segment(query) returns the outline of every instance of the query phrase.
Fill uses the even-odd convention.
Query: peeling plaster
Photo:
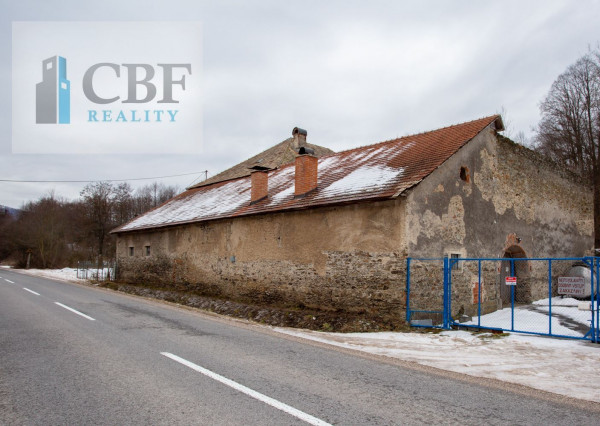
[[[464,184],[462,189],[466,196],[469,197],[472,193],[472,188],[471,184]]]
[[[480,151],[480,156],[482,161],[481,172],[474,172],[474,182],[481,193],[483,199],[487,201],[491,201],[497,214],[502,216],[509,209],[513,209],[517,218],[524,221],[528,224],[533,224],[535,217],[534,204],[529,202],[520,195],[532,193],[528,188],[528,180],[524,180],[516,179],[516,176],[511,176],[508,170],[501,170],[498,166],[498,162],[495,154],[490,154],[485,148]]]
[[[409,224],[409,231],[407,236],[409,243],[416,244],[419,236],[422,235],[430,239],[439,236],[445,241],[451,243],[463,244],[466,236],[466,230],[464,217],[465,213],[461,195],[456,195],[451,198],[449,202],[447,212],[440,216],[436,215],[433,211],[428,209],[420,216],[413,214],[410,215]]]
[[[593,220],[576,220],[575,223],[576,227],[578,231],[581,235],[589,236],[593,236]]]
[[[563,229],[570,224],[574,225],[579,235],[584,236],[593,236],[593,222],[587,205],[591,206],[591,200],[585,188],[569,184],[557,176],[549,169],[528,161],[503,148],[500,155],[495,152],[490,153],[486,148],[479,151],[482,164],[480,171],[474,174],[474,182],[481,193],[483,199],[492,203],[497,214],[502,215],[512,208],[517,219],[524,221],[529,225],[536,223],[547,225],[552,229]],[[532,180],[532,175],[538,177]]]

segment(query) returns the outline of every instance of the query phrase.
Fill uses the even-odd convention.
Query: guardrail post
[[[600,258],[594,257],[592,260],[592,280],[590,284],[590,288],[592,295],[592,334],[594,343],[599,343],[600,334],[600,266]],[[596,297],[594,297],[594,271],[596,276]],[[594,324],[594,319],[593,315],[596,315],[596,324]],[[597,304],[594,307],[594,301]]]
[[[410,268],[411,258],[408,257],[406,260],[406,320],[408,324],[409,326],[410,324],[410,316],[411,318],[410,311]]]
[[[481,259],[479,259],[478,262],[478,326],[482,325],[481,324],[481,294],[482,288],[481,290],[482,285],[481,278]]]
[[[444,276],[443,291],[444,295],[443,302],[443,329],[449,329],[450,308],[449,275],[449,261],[448,257],[444,257],[443,261],[444,271]]]
[[[511,285],[511,331],[514,331],[514,316],[515,296],[515,289],[516,285]],[[511,277],[515,277],[515,268],[514,261],[512,258],[510,261]]]
[[[552,259],[548,259],[548,292],[549,310],[548,314],[549,324],[549,335],[552,335]]]

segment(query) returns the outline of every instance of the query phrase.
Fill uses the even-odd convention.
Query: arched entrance
[[[517,276],[517,285],[515,289],[515,303],[529,303],[531,298],[531,292],[529,280],[529,267],[527,261],[523,261],[515,260],[513,269],[511,272],[511,261],[501,261],[500,276],[500,297],[503,307],[511,305],[511,287],[505,284],[506,276]],[[518,245],[512,245],[505,250],[503,257],[507,259],[522,259],[527,258],[525,251]]]

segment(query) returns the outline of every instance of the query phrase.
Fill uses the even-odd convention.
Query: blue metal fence
[[[600,257],[582,257],[578,258],[436,258],[432,259],[408,258],[406,262],[406,319],[409,324],[416,327],[436,327],[446,329],[457,326],[490,330],[501,330],[522,333],[588,340],[600,343]],[[562,294],[569,289],[560,281],[574,272],[586,272],[577,285],[577,298]]]

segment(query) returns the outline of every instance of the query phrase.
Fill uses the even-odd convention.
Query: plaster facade
[[[405,270],[404,233],[404,198],[395,200],[245,217],[169,228],[152,232],[134,232],[119,236],[117,245],[122,279],[126,281],[168,284],[214,296],[246,299],[254,302],[301,306],[330,310],[342,309],[353,312],[376,312],[395,316],[404,309]],[[144,246],[152,246],[151,256],[144,256]],[[134,247],[134,256],[128,256],[130,247]]]
[[[593,244],[592,191],[569,172],[562,171],[538,154],[488,130],[482,132],[412,190],[407,199],[406,250],[411,257],[442,257],[456,254],[463,258],[544,257],[573,257],[590,255]],[[476,262],[461,262],[458,269],[452,271],[452,302],[453,314],[476,314],[477,304],[478,266]],[[548,296],[547,266],[540,262],[516,262],[519,283],[516,301],[526,303]],[[502,294],[503,275],[501,269],[507,262],[483,262],[482,306],[485,313],[502,307]],[[438,272],[426,272],[434,266],[429,265],[418,268],[411,281],[418,286],[419,280],[430,283]],[[441,296],[430,297],[426,292],[419,301],[426,308],[439,309]]]

